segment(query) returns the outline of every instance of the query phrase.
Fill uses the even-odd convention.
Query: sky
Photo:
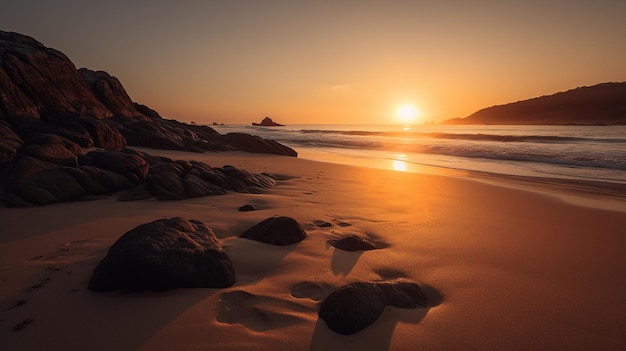
[[[223,0],[217,1],[109,0],[105,1],[69,0],[1,0],[0,5],[0,29],[25,34],[67,55],[77,67],[106,71],[120,80],[133,100],[155,109],[165,118],[198,123],[249,123],[269,116],[279,123],[298,124],[386,124],[399,122],[398,107],[408,104],[419,113],[414,123],[467,116],[482,108],[610,81],[626,81],[626,0],[424,1],[322,1]]]

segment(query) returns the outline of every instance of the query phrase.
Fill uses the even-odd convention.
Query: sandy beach
[[[88,201],[29,208],[0,208],[0,350],[17,350],[367,350],[626,350],[626,235],[626,197],[618,188],[599,194],[579,184],[486,177],[466,172],[416,173],[333,164],[279,156],[238,153],[195,153],[143,150],[175,159],[199,160],[212,166],[233,165],[253,172],[279,175],[278,185],[260,194],[231,194],[177,201],[116,202],[116,196]],[[237,278],[235,285],[224,289],[179,289],[162,292],[131,292],[93,293],[86,288],[95,267],[118,237],[142,223],[178,216],[203,221],[215,232],[233,262]],[[430,306],[416,309],[387,308],[376,322],[350,337],[332,332],[317,315],[319,303],[336,288],[354,281],[407,278],[422,285]],[[291,216],[300,222],[309,236],[299,243],[279,248],[238,237],[244,230],[271,216]],[[348,252],[333,248],[327,241],[345,234],[359,234],[380,246],[380,250]],[[252,203],[258,210],[239,213],[239,206]],[[316,221],[329,222],[331,227],[316,226]]]

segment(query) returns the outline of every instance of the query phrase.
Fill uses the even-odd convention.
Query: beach
[[[194,153],[141,149],[149,153],[179,159],[203,161],[214,167],[228,164],[257,173],[273,174],[278,184],[260,194],[235,193],[177,201],[146,200],[120,203],[115,196],[87,201],[28,208],[0,208],[0,350],[64,349],[69,350],[276,350],[551,350],[626,350],[626,235],[626,199],[620,188],[603,191],[572,182],[489,177],[468,171],[435,171],[420,173],[327,163],[289,157],[236,152],[220,153]],[[215,232],[233,262],[237,283],[225,289],[178,289],[161,292],[124,292],[96,293],[86,290],[91,274],[112,244],[122,235],[140,224],[176,216],[203,221]],[[375,324],[347,337],[331,331],[317,315],[320,302],[338,287],[357,281],[375,281],[404,278],[420,283],[430,303],[425,308],[409,309],[387,307]],[[276,247],[237,237],[262,219],[275,216],[289,216],[300,222],[309,236],[298,244]],[[327,241],[345,234],[358,234],[377,244],[377,250],[348,252],[331,247]],[[240,213],[239,206],[252,203],[258,210]]]

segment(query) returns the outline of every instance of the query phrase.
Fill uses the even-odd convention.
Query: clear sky
[[[103,0],[1,0],[0,5],[0,29],[30,35],[45,45],[63,51],[77,66],[106,71],[120,79],[133,100],[155,108],[163,117],[200,123],[247,123],[260,120],[267,115],[282,123],[397,123],[395,112],[401,104],[410,104],[419,111],[421,120],[433,121],[466,116],[481,108],[609,81],[626,81],[626,0],[422,1],[299,1],[225,0],[221,1]]]

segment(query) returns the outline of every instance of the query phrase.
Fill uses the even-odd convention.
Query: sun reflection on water
[[[407,169],[407,165],[406,160],[409,158],[404,154],[398,154],[392,161],[392,168],[397,171],[406,171]]]

